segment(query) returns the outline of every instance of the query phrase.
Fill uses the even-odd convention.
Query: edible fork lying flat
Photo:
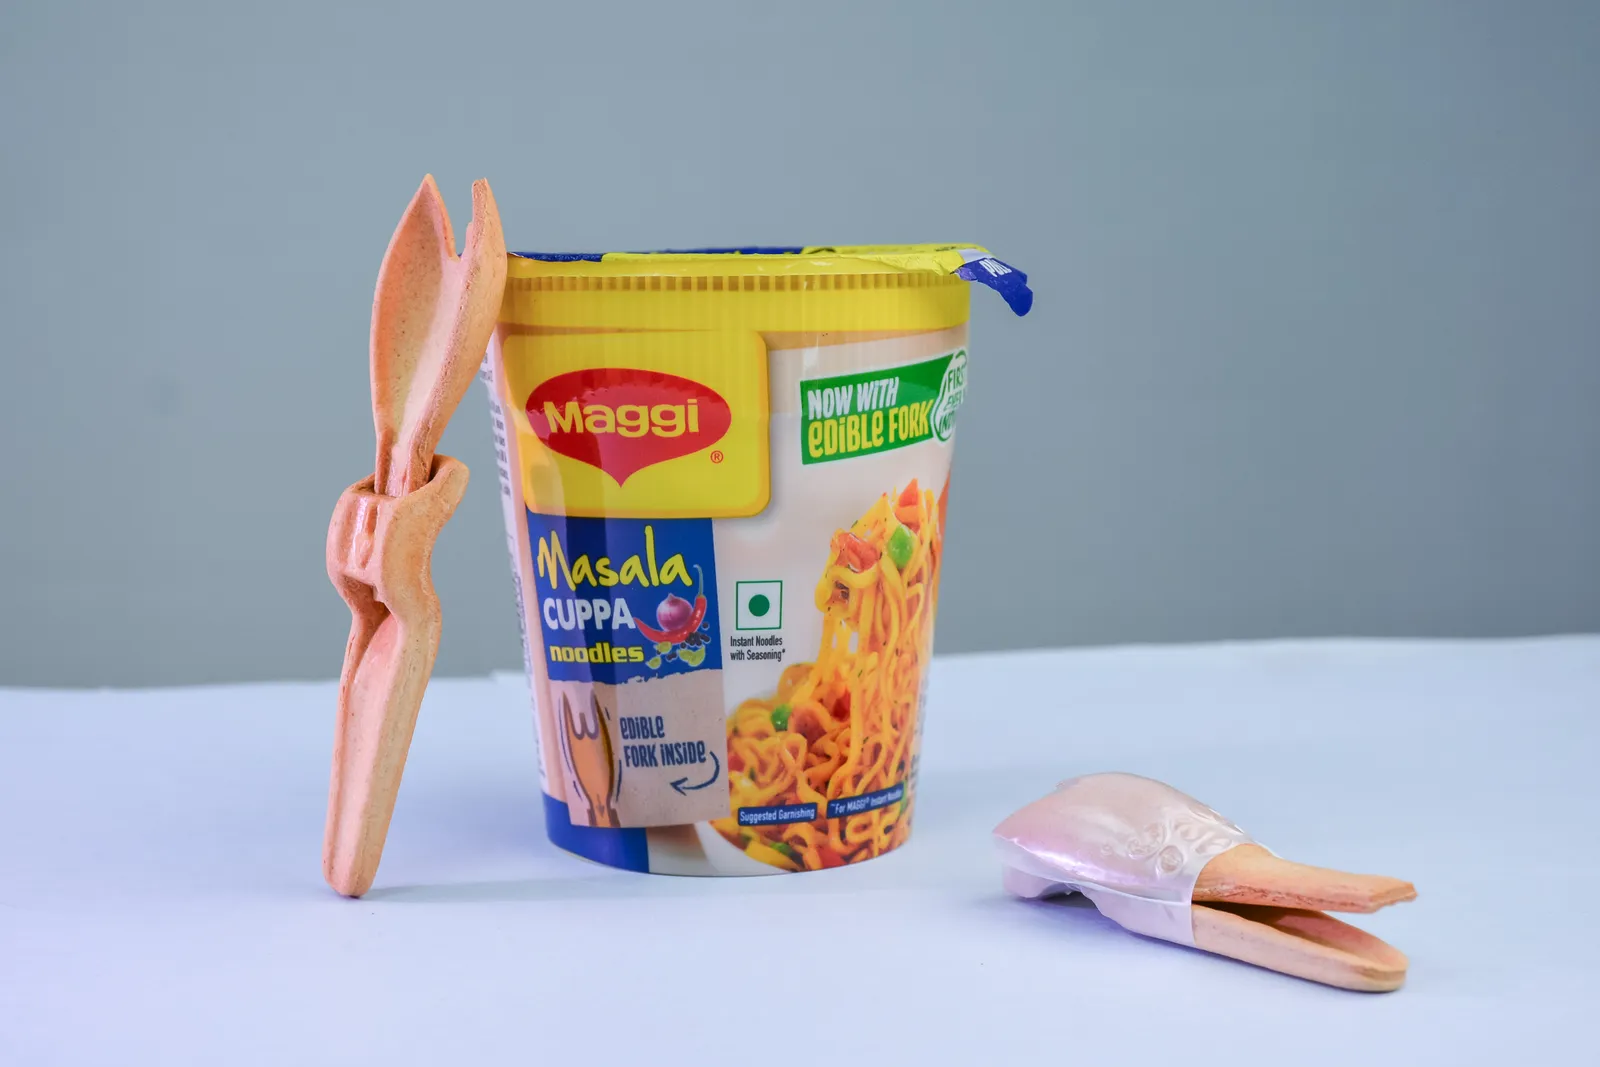
[[[1327,985],[1368,992],[1392,991],[1403,984],[1409,963],[1404,955],[1378,938],[1327,915],[1325,911],[1368,913],[1417,896],[1409,883],[1383,876],[1351,874],[1285,861],[1254,842],[1242,830],[1210,808],[1164,784],[1134,775],[1115,773],[1084,776],[1062,783],[1055,792],[1014,813],[994,830],[1008,890],[1027,899],[1081,891],[1102,913],[1133,932],[1187,945]]]

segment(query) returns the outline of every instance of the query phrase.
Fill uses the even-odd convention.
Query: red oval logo
[[[720,440],[731,426],[731,410],[721,395],[701,383],[661,372],[620,368],[593,368],[560,374],[538,385],[528,397],[525,410],[535,434],[555,452],[605,471],[621,486],[633,474],[649,466],[705,449]]]

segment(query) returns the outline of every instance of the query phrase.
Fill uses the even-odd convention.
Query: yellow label
[[[563,334],[510,332],[502,338],[508,407],[518,437],[525,497],[531,509],[594,517],[743,517],[762,512],[770,497],[767,354],[760,335],[742,330]]]

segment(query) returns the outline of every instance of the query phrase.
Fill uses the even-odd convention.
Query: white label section
[[[817,659],[823,618],[815,603],[816,587],[830,558],[830,546],[836,531],[849,529],[883,494],[901,492],[913,479],[937,495],[944,487],[950,468],[954,442],[931,439],[905,448],[852,458],[849,462],[808,464],[801,462],[798,405],[799,379],[898,365],[932,357],[965,343],[965,327],[907,337],[797,350],[774,350],[769,353],[772,396],[771,433],[771,504],[759,516],[714,522],[720,616],[725,621],[723,679],[727,714],[731,715],[744,700],[772,698],[784,668]],[[781,609],[781,623],[774,624],[773,614]]]
[[[488,393],[501,495],[501,501],[515,598],[519,637],[524,659],[524,674],[528,681],[529,704],[533,722],[534,753],[542,793],[549,794],[550,790],[541,737],[542,729],[539,702],[531,666],[532,648],[524,610],[525,592],[526,528],[520,481],[512,477],[512,471],[516,469],[514,435],[506,417],[496,376],[497,346],[492,342],[478,375]]]

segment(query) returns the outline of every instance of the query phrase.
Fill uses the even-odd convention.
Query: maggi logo
[[[558,409],[554,402],[546,400],[543,406],[545,417],[553,432],[617,433],[624,437],[642,437],[649,433],[666,438],[699,432],[699,400],[691,399],[685,404],[658,404],[651,406],[639,404],[623,404],[616,408],[596,403],[581,405],[575,400],[569,400],[563,409]]]
[[[621,485],[633,474],[648,466],[703,450],[718,442],[731,427],[731,410],[722,396],[702,383],[661,372],[621,368],[593,368],[556,375],[536,387],[527,399],[526,410],[532,430],[553,451],[605,471]]]

